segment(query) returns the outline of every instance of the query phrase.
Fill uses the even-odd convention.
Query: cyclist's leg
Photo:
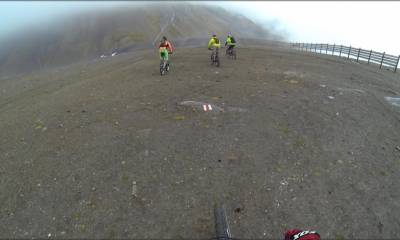
[[[166,66],[166,70],[169,71],[169,55],[167,50],[165,50],[165,56]]]
[[[233,50],[234,45],[229,45],[228,51],[231,55]]]

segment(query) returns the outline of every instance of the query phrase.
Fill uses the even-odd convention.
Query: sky
[[[219,2],[220,5],[226,8],[230,8],[245,15],[262,24],[268,22],[272,22],[276,23],[276,28],[287,32],[289,40],[295,42],[330,43],[342,44],[348,46],[359,47],[392,54],[396,55],[400,55],[400,2],[388,1],[313,1],[304,2],[294,1],[267,2],[263,1],[245,2],[240,2]]]
[[[202,3],[210,5],[217,5],[242,14],[267,28],[273,26],[274,30],[286,33],[289,41],[298,42],[333,43],[385,52],[395,55],[400,55],[400,33],[395,29],[399,29],[400,17],[400,2],[388,1],[356,1],[352,2],[346,1],[303,1],[275,1],[213,1]],[[81,1],[71,2],[54,1],[34,2],[24,2],[20,1],[0,2],[0,37],[29,26],[33,23],[40,24],[62,14],[95,7],[108,7],[123,4],[123,2],[85,2]]]

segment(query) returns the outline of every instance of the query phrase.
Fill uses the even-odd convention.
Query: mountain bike
[[[168,71],[169,73],[169,65],[167,61],[168,60],[163,59],[162,61],[161,59],[160,66],[160,73],[161,75],[165,75]]]
[[[212,65],[216,65],[218,68],[220,65],[219,52],[219,48],[215,48],[215,51],[214,49],[211,55],[211,61]]]
[[[160,75],[165,75],[168,71],[169,73],[170,68],[169,70],[169,64],[167,59],[165,55],[164,57],[164,54],[161,54],[160,67]]]
[[[236,52],[235,48],[229,49],[229,46],[226,50],[226,56],[227,56],[232,59],[236,60]]]
[[[216,205],[214,208],[215,225],[216,235],[216,239],[219,240],[228,240],[232,239],[231,234],[224,207],[221,205]]]

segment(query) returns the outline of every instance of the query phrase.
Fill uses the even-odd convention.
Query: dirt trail
[[[212,209],[215,202],[224,201],[234,238],[281,238],[284,230],[292,227],[318,230],[324,239],[343,238],[399,238],[400,181],[399,177],[400,109],[386,102],[385,97],[396,97],[393,93],[400,92],[399,74],[328,56],[324,57],[282,48],[239,48],[237,61],[222,58],[221,68],[210,66],[208,51],[203,48],[177,49],[172,58],[171,72],[162,78],[158,72],[158,57],[152,50],[118,55],[100,60],[93,64],[70,67],[58,71],[36,74],[0,83],[0,88],[7,95],[0,95],[0,238],[161,238],[214,238],[214,226]],[[198,108],[194,102],[208,103],[214,110]]]
[[[171,18],[162,26],[161,27],[160,31],[156,36],[154,39],[152,44],[153,46],[156,45],[156,42],[160,41],[162,35],[167,27],[169,27],[172,23],[173,25],[173,23],[175,19],[175,12],[173,12]]]

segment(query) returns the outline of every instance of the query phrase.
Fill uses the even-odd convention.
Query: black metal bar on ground
[[[350,48],[348,52],[348,58],[347,56],[348,60],[350,55],[351,49],[351,45]]]
[[[372,51],[371,49],[369,54],[368,61],[368,65],[370,63],[371,53],[372,55]]]
[[[357,63],[359,61],[359,57],[361,48],[359,48],[358,50],[357,59]]]
[[[380,70],[382,68],[383,60],[384,60],[385,52],[382,54],[382,58],[380,64]]]

